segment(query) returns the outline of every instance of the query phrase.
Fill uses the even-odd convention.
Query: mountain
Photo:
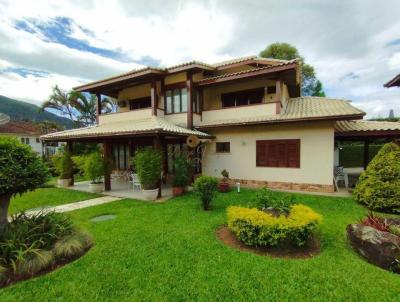
[[[69,129],[73,127],[71,120],[67,118],[59,116],[50,112],[45,111],[43,112],[39,112],[39,107],[35,105],[28,103],[16,100],[0,95],[0,112],[5,114],[9,116],[11,120],[24,120],[36,122],[49,121],[54,122],[63,126],[67,129]]]

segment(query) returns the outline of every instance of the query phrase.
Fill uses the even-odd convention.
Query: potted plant
[[[221,173],[222,177],[222,181],[219,182],[218,187],[219,191],[224,193],[229,191],[230,186],[228,182],[229,178],[229,173],[228,171],[224,169]]]
[[[172,186],[173,195],[176,196],[182,195],[184,191],[184,189],[187,185],[189,180],[189,168],[187,160],[184,156],[177,156],[174,162],[175,173],[174,174]]]
[[[85,172],[85,176],[86,176],[90,179],[89,188],[91,192],[96,193],[100,193],[103,191],[104,187],[103,177],[105,173],[105,166],[104,161],[100,153],[99,152],[95,152],[89,155],[88,155],[86,159],[84,168]]]
[[[132,163],[136,170],[141,183],[143,196],[147,200],[156,200],[158,195],[158,185],[161,180],[162,164],[162,155],[161,151],[157,150],[149,149],[141,149],[136,152]]]
[[[58,180],[57,178],[57,183],[58,187],[67,187],[71,185],[72,176],[73,172],[73,163],[70,154],[64,150],[63,150],[54,155],[52,159],[56,170],[59,176]]]

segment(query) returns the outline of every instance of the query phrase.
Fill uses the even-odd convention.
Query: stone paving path
[[[34,214],[40,212],[40,211],[53,212],[53,211],[61,213],[80,209],[98,205],[109,203],[115,201],[121,200],[122,198],[111,196],[103,196],[101,197],[72,203],[66,204],[61,205],[53,207],[46,207],[42,209],[34,209],[26,211],[27,214]]]

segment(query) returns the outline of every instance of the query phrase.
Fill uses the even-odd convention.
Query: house
[[[0,136],[11,136],[15,137],[23,143],[30,146],[38,155],[45,156],[50,156],[54,155],[57,150],[59,146],[58,142],[52,142],[44,144],[43,143],[40,137],[43,133],[40,129],[37,124],[31,122],[23,121],[10,121],[9,118],[7,119],[4,118],[5,122],[0,124]]]
[[[164,174],[173,174],[172,159],[177,152],[190,152],[197,161],[196,172],[218,177],[223,169],[229,170],[232,183],[239,182],[246,186],[267,186],[273,188],[325,192],[334,192],[333,174],[336,140],[355,138],[367,141],[370,136],[398,137],[400,133],[400,123],[377,124],[361,121],[365,113],[352,105],[348,100],[314,97],[302,97],[300,91],[300,65],[298,60],[287,61],[250,56],[214,64],[193,61],[166,68],[156,68],[148,67],[86,84],[75,88],[78,91],[96,94],[99,100],[103,94],[117,99],[119,108],[117,113],[101,114],[99,105],[97,112],[98,124],[91,127],[64,131],[41,136],[44,141],[65,141],[71,149],[74,142],[103,143],[105,156],[113,159],[115,169],[127,169],[130,158],[138,147],[149,146],[162,149],[165,153]],[[187,137],[197,137],[201,143],[195,148],[190,148],[186,143]],[[111,190],[110,175],[105,175],[105,189]]]
[[[386,83],[385,82],[384,87],[388,88],[393,87],[400,87],[400,74],[399,74],[392,79]]]

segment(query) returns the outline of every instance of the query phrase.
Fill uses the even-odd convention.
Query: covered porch
[[[202,152],[206,143],[212,136],[200,131],[188,129],[171,123],[160,117],[152,116],[145,119],[130,121],[115,122],[88,127],[49,134],[42,137],[45,141],[62,141],[66,142],[67,152],[73,153],[75,143],[96,144],[101,144],[104,161],[112,163],[112,169],[104,175],[104,194],[120,197],[126,197],[138,199],[143,199],[141,190],[134,190],[133,183],[129,182],[129,176],[135,172],[129,161],[138,149],[143,148],[151,148],[162,151],[163,157],[162,171],[158,185],[158,198],[161,199],[172,197],[172,179],[174,172],[174,167],[173,163],[175,158],[178,154],[186,154],[194,161],[194,174],[201,174],[201,162]],[[82,182],[76,183],[72,180],[72,189],[87,191],[89,190],[89,182]],[[194,137],[199,143],[195,146],[189,147],[187,144],[187,137]]]
[[[335,167],[343,167],[344,178],[348,181],[348,186],[353,187],[357,182],[359,177],[379,150],[382,145],[388,142],[400,139],[400,123],[396,122],[375,121],[354,120],[350,121],[340,121],[335,123],[335,140],[334,163]],[[349,147],[349,151],[344,149]]]

